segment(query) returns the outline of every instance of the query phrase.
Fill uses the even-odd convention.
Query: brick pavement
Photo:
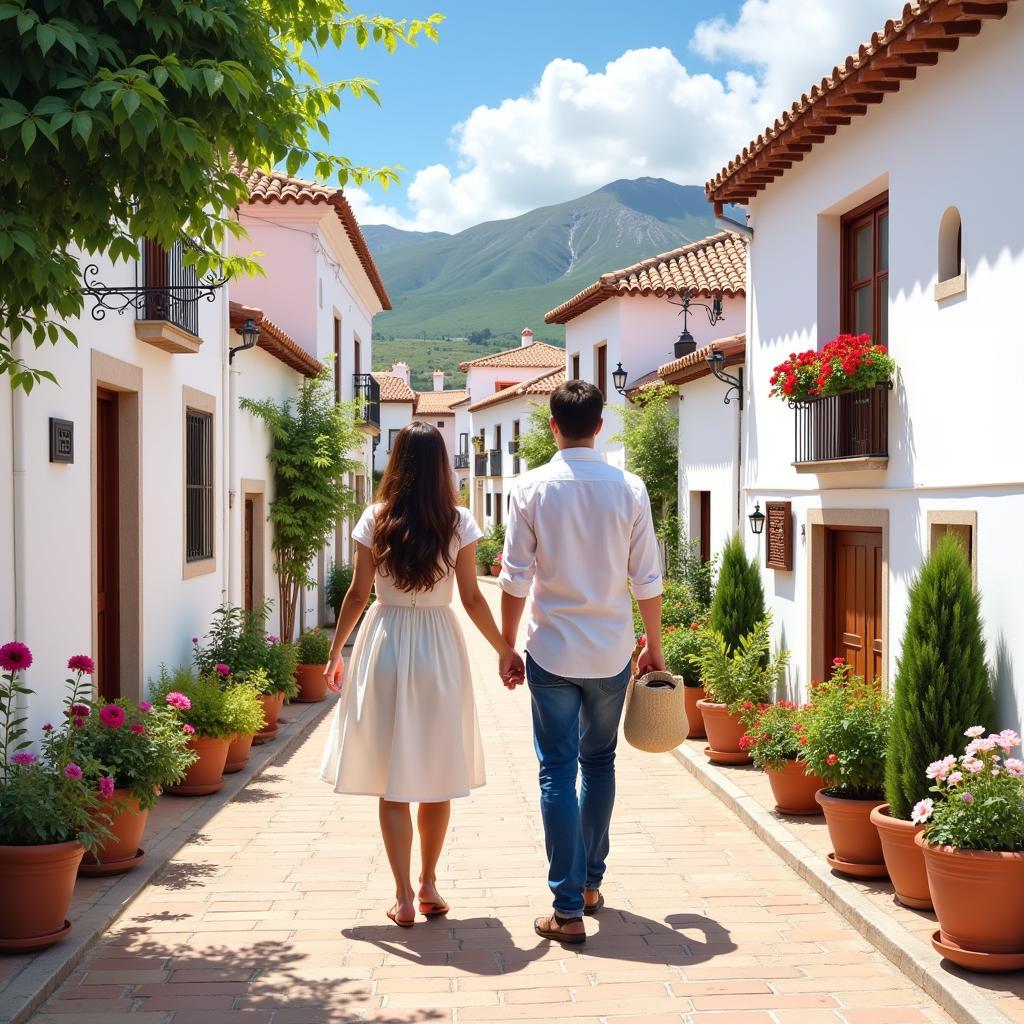
[[[624,747],[619,763],[619,793],[604,913],[589,924],[591,939],[581,951],[538,941],[530,923],[548,906],[527,693],[508,694],[493,677],[490,651],[475,636],[469,638],[488,764],[489,785],[455,807],[450,840],[438,874],[441,890],[453,906],[449,917],[399,931],[383,918],[394,892],[370,799],[335,796],[315,778],[328,720],[296,752],[255,781],[180,852],[35,1016],[35,1024],[317,1024],[357,1020],[380,1024],[571,1021],[580,1024],[938,1024],[949,1018],[842,920],[668,755],[648,756]]]

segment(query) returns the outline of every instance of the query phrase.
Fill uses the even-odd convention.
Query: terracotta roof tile
[[[342,190],[318,183],[290,177],[278,171],[266,172],[241,168],[237,171],[247,183],[251,203],[265,203],[327,204],[333,207],[379,300],[386,311],[392,309],[391,302],[356,218]]]
[[[625,390],[625,396],[632,401],[637,394],[652,386],[664,383],[660,375],[658,370],[653,370],[627,384]]]
[[[741,235],[727,231],[722,231],[701,240],[603,275],[598,280],[546,314],[545,322],[563,324],[610,298],[632,295],[674,295],[688,289],[691,293],[732,295],[745,295],[747,252],[747,241]]]
[[[886,94],[899,91],[904,81],[914,78],[919,67],[937,64],[941,53],[957,49],[960,35],[978,35],[985,19],[1001,19],[1007,12],[1007,5],[998,3],[966,4],[953,0],[920,0],[904,5],[900,19],[886,21],[883,28],[797,100],[704,186],[707,194],[719,213],[725,203],[744,203],[778,177],[815,145],[823,142],[854,117],[865,115],[871,105],[882,102]]]
[[[229,302],[229,322],[232,329],[240,329],[247,319],[253,319],[260,330],[257,346],[277,358],[286,365],[307,377],[315,377],[322,371],[323,365],[296,342],[280,327],[264,315],[262,310],[233,301]]]
[[[460,403],[468,397],[468,392],[461,389],[454,389],[441,391],[427,391],[417,393],[416,402],[414,411],[416,415],[453,415],[452,407]]]
[[[566,371],[564,365],[554,370],[551,370],[520,383],[500,390],[470,405],[469,410],[473,412],[499,404],[513,399],[530,396],[548,395],[566,381]]]
[[[413,403],[416,399],[416,393],[403,378],[393,374],[374,372],[372,375],[377,381],[380,386],[380,401],[385,402],[404,402]]]
[[[535,368],[539,369],[564,366],[566,357],[564,349],[542,342],[535,342],[526,346],[519,346],[497,353],[460,363],[459,369],[464,372],[473,367]]]
[[[714,352],[720,352],[726,356],[725,363],[726,367],[743,364],[745,357],[745,334],[740,334],[713,341],[697,349],[693,353],[663,365],[657,371],[658,375],[665,383],[680,384],[706,376],[711,373],[706,361],[708,356]]]

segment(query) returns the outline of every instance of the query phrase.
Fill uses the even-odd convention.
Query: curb
[[[857,931],[959,1024],[1014,1024],[1009,1018],[965,980],[944,970],[937,971],[934,952],[843,880],[832,874],[822,857],[797,838],[774,816],[752,797],[708,763],[702,755],[681,746],[670,752],[695,778],[742,821],[777,855],[850,923]]]
[[[106,931],[128,908],[177,852],[189,842],[221,809],[234,800],[247,785],[278,761],[295,750],[324,716],[334,708],[334,700],[321,703],[288,705],[288,732],[274,741],[253,747],[248,766],[243,771],[226,777],[225,785],[215,794],[197,799],[196,807],[160,840],[147,849],[145,858],[138,868],[126,874],[75,922],[68,938],[40,953],[11,983],[1,994],[0,1024],[24,1024],[82,961]]]

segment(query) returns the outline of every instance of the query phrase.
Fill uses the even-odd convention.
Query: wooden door
[[[243,600],[243,605],[246,610],[251,610],[254,606],[254,583],[255,555],[254,543],[255,529],[255,499],[247,495],[244,502],[243,560],[244,583]]]
[[[710,503],[711,495],[709,491],[699,492],[700,502],[699,506],[700,518],[699,536],[700,554],[701,560],[708,563],[711,559],[711,540],[710,536],[711,522],[711,510]]]
[[[97,639],[96,677],[99,695],[108,701],[120,697],[120,605],[119,488],[118,397],[116,393],[98,389],[96,415],[96,525],[97,573],[96,579]]]
[[[842,657],[851,665],[854,673],[869,681],[883,676],[884,626],[882,615],[882,536],[880,531],[831,530],[829,534],[831,579],[828,592],[831,607],[827,619],[826,655],[829,671],[833,658]]]

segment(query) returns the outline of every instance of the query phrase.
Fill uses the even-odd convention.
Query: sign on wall
[[[766,506],[766,525],[765,534],[766,568],[783,571],[792,571],[793,559],[792,503],[787,501],[767,501]]]
[[[74,427],[72,421],[50,417],[49,422],[49,462],[54,463],[72,464],[74,460]]]

